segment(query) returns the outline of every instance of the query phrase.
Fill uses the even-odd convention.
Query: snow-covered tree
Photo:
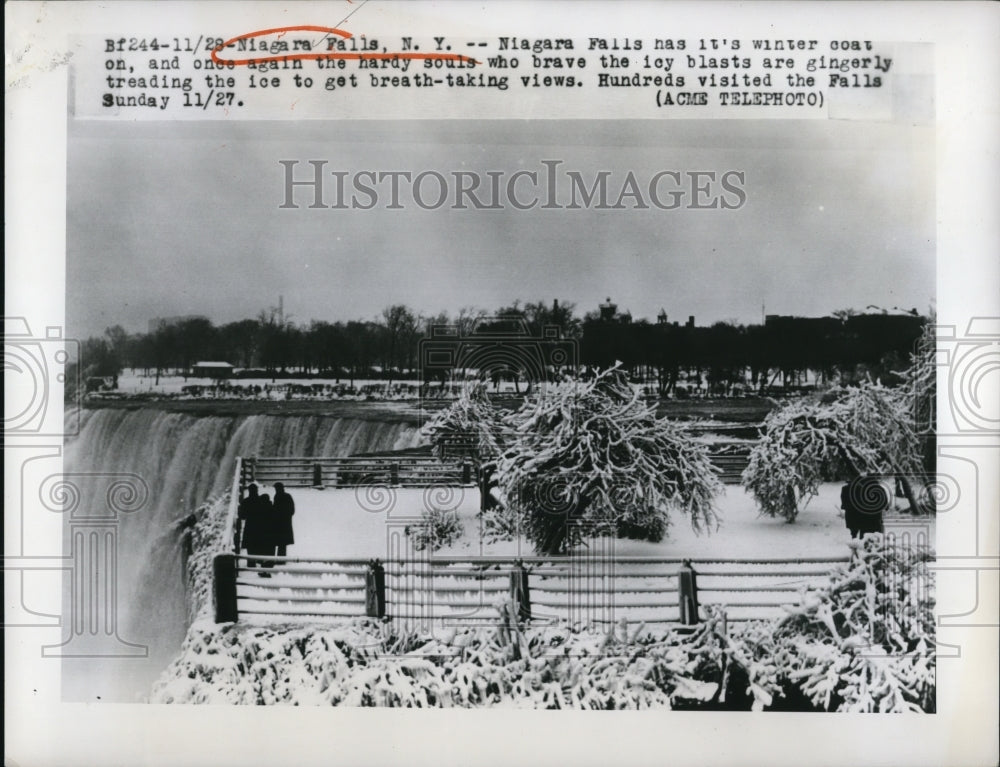
[[[925,325],[912,353],[910,367],[898,374],[903,382],[898,395],[903,398],[911,410],[914,428],[923,443],[922,457],[925,470],[932,473],[935,469],[935,445],[934,434],[936,426],[936,383],[938,368],[935,358],[936,344],[935,317],[932,313]]]
[[[468,457],[478,466],[496,456],[504,446],[509,430],[500,411],[489,399],[485,382],[474,380],[463,387],[458,398],[448,407],[438,412],[424,425],[422,432],[432,443],[435,454],[440,457],[449,456]]]
[[[793,401],[769,414],[765,420],[763,434],[752,450],[742,478],[743,485],[752,492],[763,514],[794,521],[801,506],[817,493],[820,482],[856,478],[866,474],[891,475],[899,479],[914,511],[919,507],[908,478],[922,473],[920,442],[916,432],[911,402],[899,392],[869,381],[858,386],[835,389],[818,398]]]
[[[522,530],[540,553],[561,554],[577,543],[581,525],[587,530],[660,540],[666,532],[671,508],[687,516],[696,532],[718,524],[712,501],[722,488],[705,446],[695,441],[683,427],[658,416],[615,367],[588,381],[568,381],[528,399],[521,409],[506,419],[513,430],[513,439],[497,461],[497,479],[505,504],[505,512],[515,516]]]

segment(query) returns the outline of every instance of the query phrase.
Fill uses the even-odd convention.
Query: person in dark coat
[[[841,505],[845,513],[845,523],[854,538],[862,538],[869,533],[883,533],[883,514],[890,506],[889,494],[875,475],[864,475],[841,487]]]
[[[851,481],[842,486],[840,495],[841,497],[841,507],[844,512],[845,523],[851,534],[851,538],[857,538],[859,534],[858,514],[851,496],[853,485]]]
[[[294,544],[294,537],[292,520],[295,510],[294,499],[285,491],[283,483],[276,482],[273,506],[274,512],[274,542],[276,546],[277,556],[287,556],[287,546]]]
[[[259,490],[257,484],[250,484],[247,488],[247,496],[241,499],[238,506],[238,528],[236,549],[237,553],[245,548],[249,554],[250,542],[254,540],[255,531],[254,524],[251,520],[254,516],[255,508],[259,498]]]
[[[275,551],[273,525],[273,511],[270,499],[266,494],[261,495],[255,483],[248,486],[248,495],[239,505],[238,514],[243,527],[241,545],[251,557],[258,556],[273,556]],[[255,567],[257,562],[251,558],[248,562],[248,567]],[[261,565],[266,568],[274,565],[266,562]]]
[[[261,556],[275,556],[275,517],[272,502],[268,494],[264,493],[259,496],[258,515],[258,521],[260,536],[257,554]],[[271,561],[262,562],[262,567],[266,569],[273,568],[275,563]],[[270,577],[270,573],[264,573],[263,577]]]

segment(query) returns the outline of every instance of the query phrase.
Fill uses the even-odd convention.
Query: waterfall
[[[133,475],[148,494],[138,510],[117,515],[117,614],[119,638],[149,648],[147,658],[75,658],[63,660],[63,697],[67,700],[118,700],[130,702],[147,695],[152,682],[179,650],[189,624],[185,590],[181,521],[202,503],[227,491],[231,485],[237,456],[340,456],[413,447],[419,443],[419,431],[412,423],[382,415],[368,419],[358,417],[257,415],[225,416],[174,413],[152,408],[132,410],[109,408],[81,412],[79,435],[66,445],[65,472],[79,484],[81,513],[107,514],[105,489],[111,475]],[[69,555],[69,530],[63,542]]]

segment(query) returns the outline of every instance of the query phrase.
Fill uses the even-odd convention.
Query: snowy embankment
[[[625,644],[596,632],[573,632],[566,630],[528,631],[507,642],[497,629],[466,630],[442,636],[396,634],[391,626],[358,619],[340,627],[215,625],[205,622],[193,625],[182,655],[154,687],[154,703],[218,703],[422,707],[475,706],[620,708],[669,707],[675,697],[711,698],[718,686],[694,679],[698,658],[691,648],[663,642],[641,654],[623,652]]]
[[[197,509],[187,521],[185,535],[189,536],[188,555],[186,570],[186,579],[189,613],[193,628],[201,620],[213,612],[213,561],[216,555],[227,550],[225,541],[226,533],[226,522],[229,504],[229,493],[210,500]]]

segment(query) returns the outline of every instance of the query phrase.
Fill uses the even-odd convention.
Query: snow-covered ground
[[[365,487],[336,489],[288,488],[295,501],[295,545],[289,548],[288,556],[329,558],[386,557],[389,537],[417,522],[425,509],[458,510],[465,531],[459,542],[436,551],[437,556],[527,556],[533,553],[527,541],[504,541],[488,544],[481,541],[478,518],[479,494],[475,487],[422,489]],[[721,524],[716,532],[697,535],[684,518],[675,514],[667,538],[658,543],[617,539],[614,544],[615,555],[699,559],[726,558],[846,558],[850,537],[839,506],[840,485],[826,484],[792,523],[759,516],[753,500],[740,486],[728,486],[717,502]],[[928,526],[933,541],[933,519],[921,519],[919,524]],[[273,487],[261,486],[261,491],[273,495]]]

